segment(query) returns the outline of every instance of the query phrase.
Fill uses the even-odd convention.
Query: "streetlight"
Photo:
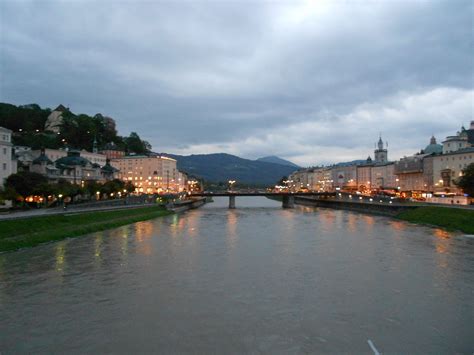
[[[232,191],[232,188],[236,181],[234,180],[230,180],[228,181],[229,185],[229,190]]]

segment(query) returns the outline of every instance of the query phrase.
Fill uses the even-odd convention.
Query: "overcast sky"
[[[120,134],[127,135],[133,130],[153,145],[154,151],[182,154],[225,152],[252,159],[267,155],[277,155],[304,166],[371,157],[380,131],[383,139],[389,142],[389,159],[412,154],[425,146],[433,133],[440,141],[474,119],[473,62],[473,0],[424,1],[408,0],[271,1],[57,1],[0,1],[0,101],[18,104],[36,103],[53,108],[62,103],[76,113],[94,114],[100,112],[116,119]]]

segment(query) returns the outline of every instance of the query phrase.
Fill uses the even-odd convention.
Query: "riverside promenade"
[[[43,208],[33,209],[25,211],[16,211],[0,213],[0,220],[8,220],[30,218],[34,217],[49,216],[67,214],[76,214],[90,212],[113,211],[113,210],[132,209],[156,206],[156,203],[146,199],[136,199],[132,200],[120,199],[114,199],[116,200],[102,201],[93,203],[75,204],[67,205],[67,207]],[[181,212],[189,209],[198,207],[205,203],[204,197],[199,199],[180,201],[166,206],[170,211],[177,212]]]

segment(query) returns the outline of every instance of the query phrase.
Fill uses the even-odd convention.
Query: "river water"
[[[474,353],[474,238],[401,222],[388,218],[335,210],[298,207],[292,210],[283,210],[279,203],[262,198],[237,197],[237,210],[227,210],[224,197],[197,210],[44,245],[30,249],[0,255],[0,350],[1,354],[20,353],[253,353],[276,354],[321,353],[372,353],[369,341],[381,353]]]

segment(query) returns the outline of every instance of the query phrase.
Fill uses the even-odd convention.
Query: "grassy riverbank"
[[[160,206],[131,209],[125,209],[112,211],[90,212],[74,214],[69,214],[49,216],[33,217],[26,219],[21,219],[0,221],[0,251],[9,251],[21,248],[35,246],[41,243],[58,240],[104,230],[140,221],[151,219],[157,217],[172,214]]]
[[[452,208],[432,206],[428,206],[402,212],[396,216],[397,218],[414,223],[425,224],[442,227],[448,230],[458,230],[470,234],[474,234],[474,210],[456,208]]]

